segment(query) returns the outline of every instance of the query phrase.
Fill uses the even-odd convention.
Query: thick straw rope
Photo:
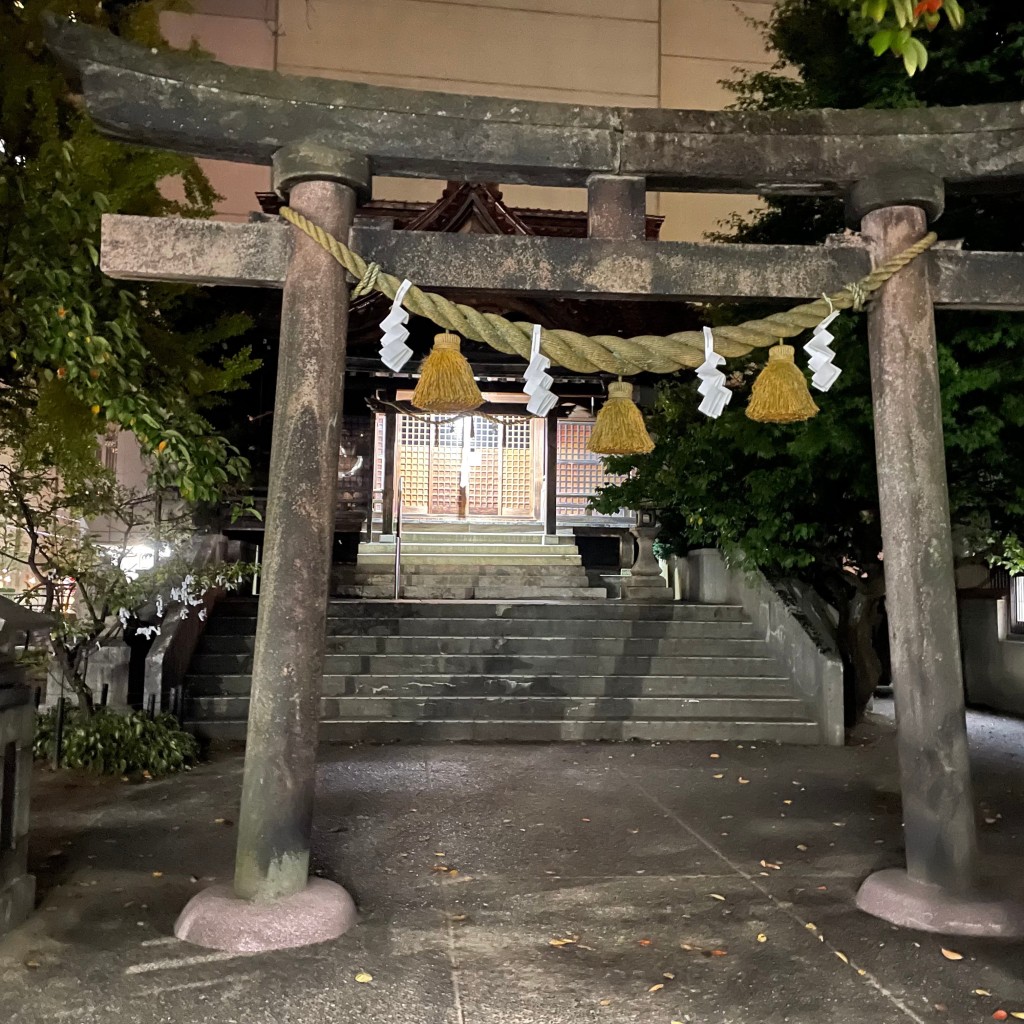
[[[627,377],[642,372],[665,373],[699,366],[704,360],[703,332],[687,331],[661,336],[641,335],[626,339],[607,335],[588,336],[561,328],[543,331],[543,352],[556,364],[575,372],[589,373],[599,371]],[[859,281],[831,295],[741,325],[715,327],[715,351],[728,358],[746,355],[754,348],[774,345],[781,339],[794,337],[817,325],[833,309],[861,308],[866,297],[937,241],[936,233],[929,233],[913,245],[876,268]],[[497,314],[485,313],[411,286],[402,302],[406,309],[466,338],[485,343],[498,351],[529,360],[533,323],[512,322]],[[401,280],[381,271],[374,263],[369,267],[361,257],[336,238],[288,206],[283,206],[279,214],[323,247],[364,286],[361,292],[373,288],[393,300]]]

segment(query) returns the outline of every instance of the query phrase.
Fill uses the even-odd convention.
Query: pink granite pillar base
[[[866,879],[858,892],[856,904],[861,910],[898,926],[942,934],[996,938],[1024,938],[1024,904],[1012,899],[978,893],[956,894],[938,886],[914,881],[903,869],[888,869],[877,872]]]
[[[312,878],[304,890],[291,896],[267,902],[250,901],[239,898],[230,884],[214,885],[195,895],[181,912],[175,924],[174,933],[181,940],[207,948],[242,953],[251,953],[305,946],[336,939],[352,927],[357,918],[356,907],[350,895],[341,886],[324,879]]]

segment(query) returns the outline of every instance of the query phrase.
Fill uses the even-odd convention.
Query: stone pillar
[[[20,674],[15,666],[7,664],[3,650],[0,650],[0,938],[30,916],[34,905],[35,880],[27,869],[29,819],[29,790],[32,767],[32,747],[35,724],[35,714],[31,689],[18,681]]]
[[[883,871],[868,878],[857,895],[859,907],[894,923],[941,932],[972,934],[1014,934],[1024,923],[1023,917],[976,893],[976,833],[967,742],[934,318],[925,259],[905,267],[877,293],[868,313],[868,325],[876,455],[907,861],[907,869]],[[917,241],[927,232],[927,210],[941,209],[941,184],[917,174],[908,182],[898,176],[859,184],[850,197],[876,265]],[[899,204],[884,202],[888,194],[898,196]]]
[[[643,240],[646,233],[646,182],[644,177],[595,174],[588,177],[588,236],[594,238],[625,240]]]
[[[283,293],[281,333],[263,562],[233,893],[217,887],[198,895],[180,916],[175,934],[189,941],[217,948],[249,951],[307,944],[337,937],[355,921],[352,899],[336,884],[308,878],[326,614],[334,523],[348,302],[345,270],[320,246],[295,229]],[[275,189],[289,196],[289,204],[337,237],[347,238],[356,205],[356,188],[368,183],[366,160],[304,143],[279,152],[274,159]]]

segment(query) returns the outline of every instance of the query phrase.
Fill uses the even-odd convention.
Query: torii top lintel
[[[122,139],[206,157],[267,164],[281,146],[312,139],[368,157],[375,174],[553,185],[583,185],[592,173],[644,176],[650,188],[675,191],[818,195],[840,195],[856,181],[899,168],[916,168],[940,177],[951,190],[1002,191],[1024,187],[1024,104],[1012,103],[890,111],[825,109],[790,112],[701,111],[585,106],[417,91],[239,68],[182,54],[150,51],[102,31],[66,21],[50,24],[49,45],[76,75],[90,114],[105,133]]]

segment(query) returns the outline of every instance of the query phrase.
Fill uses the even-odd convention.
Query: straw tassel
[[[633,387],[630,383],[619,381],[610,384],[608,388],[608,398],[599,412],[588,443],[588,449],[595,454],[606,455],[621,455],[646,454],[654,450],[654,444],[646,428],[641,412],[632,400]]]
[[[474,378],[472,369],[460,349],[461,338],[455,334],[441,333],[435,336],[433,349],[424,361],[421,370],[421,375],[411,401],[413,406],[427,412],[440,413],[459,413],[473,410],[483,405],[483,398]]]
[[[789,423],[807,420],[817,414],[819,410],[810,393],[805,376],[795,362],[795,351],[792,345],[779,344],[769,350],[768,361],[753,385],[750,399],[746,411],[747,418],[760,422]]]

